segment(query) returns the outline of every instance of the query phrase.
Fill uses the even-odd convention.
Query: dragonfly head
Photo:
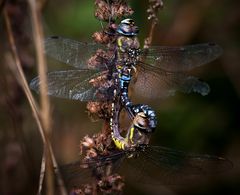
[[[157,121],[155,112],[152,108],[147,105],[141,104],[137,104],[132,107],[134,114],[135,112],[135,117],[133,122],[134,126],[143,132],[147,134],[152,133],[153,133],[157,125]]]
[[[151,120],[149,120],[149,119],[144,112],[141,112],[137,113],[137,114],[134,119],[133,122],[134,127],[137,128],[137,129],[145,134],[149,134],[153,132],[154,130],[154,129],[151,124]]]
[[[125,36],[136,36],[138,34],[139,30],[139,29],[135,24],[134,20],[130,19],[126,19],[122,20],[118,26],[117,30],[116,30],[118,34]]]
[[[142,112],[138,112],[133,121],[134,126],[142,130],[144,130],[148,127],[148,123],[146,115]]]

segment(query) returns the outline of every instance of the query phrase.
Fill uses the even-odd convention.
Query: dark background
[[[164,2],[165,8],[159,12],[159,24],[155,31],[153,45],[181,45],[208,42],[215,42],[222,46],[224,52],[222,56],[210,64],[196,69],[190,73],[206,81],[211,86],[211,93],[205,97],[195,94],[183,94],[179,93],[175,96],[159,102],[150,102],[150,105],[157,111],[159,124],[155,134],[152,138],[152,145],[161,145],[189,152],[213,154],[226,157],[234,163],[233,169],[215,179],[198,185],[189,185],[176,189],[170,187],[144,186],[140,184],[127,184],[125,194],[240,194],[239,158],[240,152],[240,104],[239,100],[240,90],[240,14],[240,2],[236,0],[184,0],[180,1],[174,0]],[[0,194],[32,194],[36,193],[39,169],[41,160],[42,144],[37,127],[26,99],[4,60],[9,51],[3,18],[0,17],[0,50],[1,54],[0,81]],[[101,129],[101,121],[94,123],[87,117],[86,104],[81,102],[51,98],[53,128],[52,143],[59,163],[65,163],[77,159],[79,151],[79,142],[85,134],[91,135]],[[94,16],[94,1],[72,0],[66,1],[60,0],[48,1],[43,8],[43,22],[46,35],[59,35],[82,41],[90,41],[93,33],[101,29],[100,23]],[[28,8],[24,1],[10,1],[12,7],[11,11],[15,33],[22,62],[28,82],[36,75],[36,69],[31,34],[30,14],[28,12]],[[147,13],[148,1],[131,0],[130,4],[135,12],[132,17],[140,28],[140,41],[142,44],[149,31],[150,23],[147,19]],[[49,70],[54,70],[62,68],[54,61],[48,60]]]

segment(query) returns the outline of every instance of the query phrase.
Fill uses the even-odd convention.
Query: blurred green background
[[[184,186],[176,191],[170,187],[144,186],[137,184],[128,184],[123,194],[235,194],[240,194],[240,103],[239,99],[240,91],[240,7],[240,2],[236,0],[180,0],[170,0],[164,2],[164,9],[159,12],[159,24],[155,31],[153,45],[177,45],[194,44],[206,42],[215,42],[223,47],[224,51],[222,56],[210,64],[196,69],[190,73],[206,81],[211,86],[211,93],[205,97],[195,94],[188,95],[179,93],[175,96],[159,102],[150,102],[151,106],[155,109],[158,115],[158,127],[152,138],[152,145],[161,145],[189,152],[213,154],[228,157],[234,164],[234,168],[225,175],[217,179],[197,186]],[[4,59],[9,48],[6,41],[5,27],[2,17],[0,30],[2,34],[1,39],[1,71],[0,76],[1,80],[0,111],[0,194],[32,194],[36,193],[42,148],[42,143],[32,116],[30,108],[23,93],[20,89],[5,63]],[[79,151],[79,142],[84,135],[91,135],[101,129],[101,121],[94,123],[87,117],[86,104],[81,102],[51,98],[53,129],[53,144],[56,155],[60,163],[65,163],[77,159]],[[101,29],[100,23],[94,16],[94,2],[85,0],[53,0],[46,3],[43,9],[43,22],[46,36],[53,35],[59,35],[81,41],[91,41],[92,34]],[[23,1],[13,1],[12,15],[19,15],[25,9],[24,17],[13,22],[16,28],[16,36],[21,36],[18,40],[19,48],[26,75],[29,81],[37,74],[31,40],[31,25],[27,8]],[[140,28],[139,42],[143,43],[144,38],[148,35],[150,24],[147,18],[148,1],[131,0],[129,2],[135,12],[132,17]],[[54,70],[64,67],[49,59],[49,70]]]

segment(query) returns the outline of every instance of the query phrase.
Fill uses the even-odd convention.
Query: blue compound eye
[[[137,26],[135,26],[135,24],[133,20],[131,19],[124,19],[126,20],[122,20],[117,29],[117,32],[122,35],[127,36],[136,36],[138,34],[139,30]]]
[[[130,33],[130,29],[131,30],[129,25],[127,24],[122,24],[121,26],[121,30],[126,33]]]
[[[128,19],[130,18],[126,19],[125,19],[121,21],[121,25],[122,24],[134,25],[135,23],[133,19]]]

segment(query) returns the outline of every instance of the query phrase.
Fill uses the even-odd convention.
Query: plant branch
[[[152,21],[148,37],[144,40],[144,48],[149,48],[149,47],[152,43],[154,31],[156,26],[158,23],[158,19],[157,15],[160,8],[161,10],[163,7],[163,1],[161,0],[149,0],[149,8],[147,10],[148,15],[149,13],[148,20],[152,20]]]
[[[43,31],[41,23],[41,14],[38,6],[37,5],[35,0],[28,0],[29,5],[31,14],[33,34],[34,41],[35,45],[37,61],[37,65],[39,77],[40,83],[41,81],[40,90],[40,115],[47,138],[48,136],[49,138],[51,133],[50,114],[50,105],[49,98],[47,94],[48,89],[47,82],[46,72],[47,72],[46,62],[44,54],[43,37]],[[46,162],[46,173],[47,195],[51,195],[54,194],[54,184],[53,167],[50,156],[50,152],[47,147],[48,146],[44,145],[44,154],[46,154],[42,157],[46,160],[42,159]]]

